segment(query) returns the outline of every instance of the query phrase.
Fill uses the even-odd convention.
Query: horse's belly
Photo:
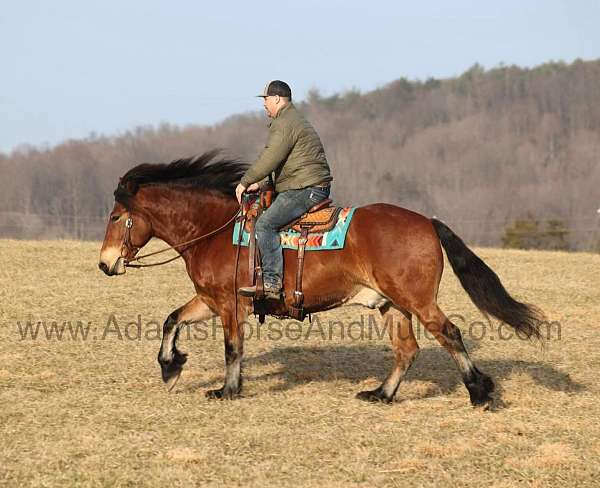
[[[388,299],[375,290],[363,286],[352,292],[351,294],[343,296],[327,295],[321,295],[313,297],[308,297],[305,301],[305,308],[311,312],[316,312],[330,309],[345,305],[361,305],[373,309],[378,309],[390,302]]]

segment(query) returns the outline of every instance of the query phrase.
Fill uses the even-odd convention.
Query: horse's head
[[[103,244],[100,253],[99,268],[108,276],[125,274],[125,263],[134,258],[137,253],[152,237],[152,226],[146,214],[135,207],[133,200],[135,189],[120,184],[115,192],[115,204],[109,216]]]
[[[218,151],[214,150],[191,158],[176,160],[168,164],[154,164],[142,163],[132,168],[123,175],[114,193],[115,204],[110,214],[100,255],[99,268],[108,275],[117,275],[125,273],[126,264],[135,257],[139,249],[155,236],[165,240],[168,244],[171,237],[177,243],[196,236],[184,234],[187,230],[198,235],[202,233],[202,225],[208,225],[209,231],[223,222],[214,223],[210,222],[211,212],[207,212],[206,219],[199,219],[194,213],[200,209],[198,195],[217,195],[220,209],[225,201],[228,209],[236,203],[234,196],[236,187],[247,168],[246,164],[230,159],[215,160]],[[186,214],[191,225],[178,224]],[[169,217],[165,217],[165,212],[155,212],[159,207],[170,212]],[[184,200],[193,196],[188,206]],[[172,192],[177,192],[177,204]],[[177,214],[177,219],[170,218]]]

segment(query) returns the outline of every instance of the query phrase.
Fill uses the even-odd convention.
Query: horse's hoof
[[[483,411],[493,411],[493,401],[491,398],[490,400],[484,403],[473,405],[474,410],[475,409],[480,409]]]
[[[206,398],[210,399],[214,399],[231,400],[239,396],[239,392],[236,392],[230,389],[220,388],[221,389],[209,390],[205,393]]]
[[[380,389],[371,390],[359,392],[356,396],[357,399],[374,403],[391,403],[392,399],[387,397],[382,393]]]
[[[206,398],[211,399],[221,399],[223,394],[223,389],[221,388],[222,389],[208,390],[205,394]]]
[[[487,374],[477,372],[480,373],[472,379],[474,380],[465,383],[469,393],[471,403],[475,407],[482,407],[486,410],[488,410],[493,402],[493,400],[490,394],[494,391],[495,387],[493,380]]]
[[[484,410],[485,411],[491,410],[493,405],[494,400],[491,396],[487,395],[486,397],[479,398],[475,400],[471,399],[472,406],[475,408]]]
[[[167,392],[171,392],[174,388],[178,381],[181,375],[182,370],[179,370],[172,376],[165,380],[165,384],[167,391]]]
[[[161,373],[162,379],[166,386],[168,392],[172,391],[176,384],[181,374],[183,367],[187,360],[187,355],[176,350],[175,349],[172,360],[168,361],[163,361],[159,352],[159,355],[158,361],[161,368]]]

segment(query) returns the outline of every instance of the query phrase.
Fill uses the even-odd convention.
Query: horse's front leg
[[[236,318],[235,313],[235,307],[233,304],[230,309],[221,314],[221,319],[224,332],[225,360],[226,368],[225,379],[223,387],[219,389],[206,391],[206,397],[216,399],[231,399],[237,396],[241,393],[242,385],[242,362],[244,342],[244,326],[247,314],[243,307],[238,305],[238,314]]]
[[[182,371],[183,365],[186,361],[186,354],[180,352],[176,347],[176,341],[180,330],[183,325],[191,322],[208,320],[216,315],[214,314],[202,300],[198,295],[187,303],[170,314],[163,325],[163,337],[158,357],[158,361],[161,367],[162,379],[166,384],[168,391],[172,390],[180,376]]]

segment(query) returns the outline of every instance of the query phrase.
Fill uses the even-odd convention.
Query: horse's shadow
[[[257,375],[245,374],[247,381],[266,381],[275,378],[281,380],[271,387],[271,391],[286,391],[311,382],[329,382],[339,380],[348,380],[354,383],[360,383],[373,378],[383,380],[389,372],[393,363],[393,356],[390,347],[382,345],[353,345],[316,346],[290,346],[273,349],[245,359],[247,371],[259,366],[266,367],[275,371]],[[540,361],[506,360],[489,360],[481,359],[475,361],[478,368],[491,376],[495,380],[496,388],[494,395],[495,405],[500,408],[506,404],[502,401],[502,381],[517,373],[526,373],[539,385],[550,390],[574,393],[586,390],[586,386],[573,380],[570,375]],[[422,348],[417,358],[403,380],[404,384],[417,381],[430,383],[425,392],[420,391],[417,397],[423,399],[450,394],[463,385],[458,369],[446,350],[437,346]],[[218,383],[219,378],[214,378],[199,385],[189,385],[193,388],[207,387]],[[472,351],[477,348],[478,343],[469,341],[468,350]],[[402,399],[402,385],[397,396]]]

